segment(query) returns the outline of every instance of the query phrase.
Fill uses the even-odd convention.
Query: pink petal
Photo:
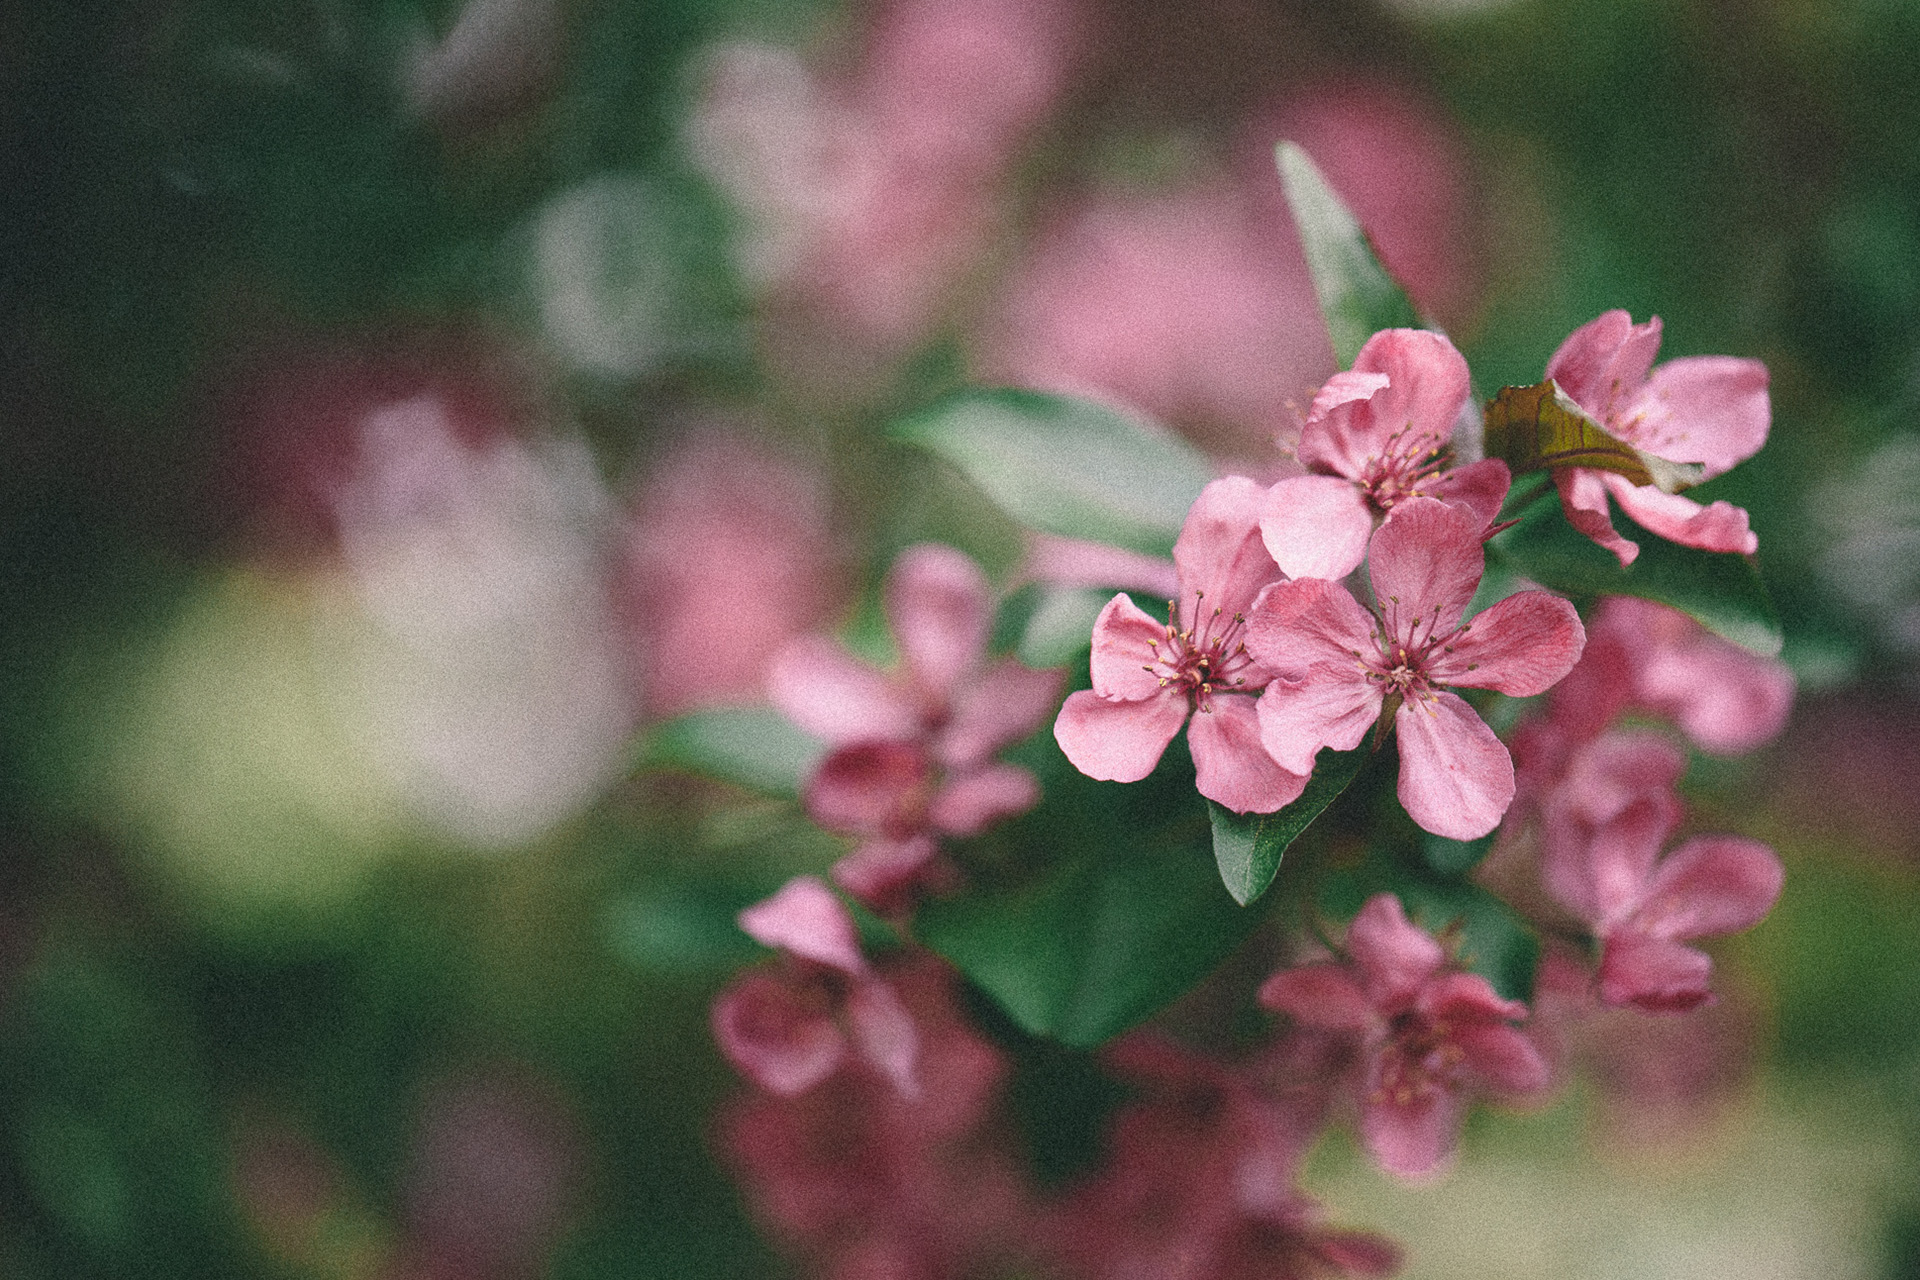
[[[1310,679],[1302,681],[1271,680],[1256,704],[1262,746],[1279,767],[1290,772],[1310,776],[1318,753],[1323,747],[1341,751],[1357,748],[1380,715],[1384,699],[1379,687],[1363,679]]]
[[[805,786],[804,803],[809,817],[820,826],[835,833],[853,835],[879,835],[897,831],[903,824],[910,826],[932,776],[933,764],[921,746],[906,743],[864,742],[838,748],[824,757]]]
[[[724,1055],[739,1070],[768,1091],[784,1096],[798,1095],[830,1076],[845,1058],[845,1039],[822,1003],[795,991],[786,983],[766,973],[756,972],[743,975],[716,999],[711,1016],[713,1034]]]
[[[846,652],[838,644],[819,636],[802,636],[783,646],[772,660],[767,677],[768,696],[776,708],[801,729],[832,744],[881,739],[900,740],[913,738],[921,732],[920,711],[909,698],[886,674]]]
[[[952,719],[936,738],[935,749],[944,764],[963,769],[987,760],[1004,747],[1024,739],[1044,724],[1057,706],[1065,676],[1064,669],[1034,670],[1012,659],[1004,659],[962,688],[955,703]]]
[[[1039,783],[1032,773],[1018,766],[996,763],[952,777],[934,796],[927,813],[928,822],[937,830],[950,835],[965,837],[976,835],[1003,819],[1024,813],[1038,803],[1041,796]]]
[[[916,684],[942,702],[951,695],[961,678],[977,664],[985,649],[992,618],[992,590],[983,571],[965,554],[940,544],[919,544],[901,552],[889,572],[885,586],[885,608],[890,627]]]
[[[1315,1237],[1309,1247],[1323,1265],[1336,1274],[1382,1280],[1399,1272],[1404,1264],[1404,1254],[1399,1246],[1385,1237],[1363,1232],[1325,1231]]]
[[[1721,499],[1705,507],[1683,495],[1667,494],[1650,485],[1635,486],[1623,476],[1606,472],[1602,482],[1627,515],[1649,531],[1678,544],[1704,550],[1750,554],[1758,550],[1758,537],[1751,531],[1747,512]]]
[[[1168,599],[1177,598],[1180,588],[1176,566],[1170,561],[1109,545],[1042,534],[1030,534],[1023,576],[1053,585],[1131,589]]]
[[[1608,931],[1629,914],[1636,914],[1646,896],[1659,852],[1680,819],[1680,806],[1665,793],[1651,793],[1633,800],[1618,814],[1594,829],[1589,836],[1585,860],[1587,899],[1594,914],[1588,921],[1600,932]]]
[[[811,876],[794,877],[774,896],[739,912],[738,922],[743,931],[762,944],[855,975],[867,973],[867,963],[860,952],[857,931],[847,908],[821,880]]]
[[[1369,400],[1388,385],[1390,378],[1385,372],[1365,372],[1356,369],[1333,373],[1316,394],[1310,406],[1307,421],[1309,425],[1322,421],[1335,409],[1343,405]]]
[[[1619,610],[1610,600],[1605,617],[1644,624],[1638,627],[1640,643],[1632,649],[1638,664],[1633,683],[1636,700],[1672,718],[1696,745],[1711,754],[1738,755],[1758,748],[1781,732],[1791,709],[1795,688],[1794,676],[1784,663],[1752,654],[1712,634],[1685,616],[1675,635],[1658,635],[1653,644],[1643,638],[1671,611],[1650,605],[1645,609]]]
[[[1482,577],[1484,566],[1481,532],[1472,515],[1435,498],[1414,498],[1397,504],[1374,536],[1369,551],[1369,570],[1378,606],[1391,640],[1421,642],[1431,634],[1444,634],[1457,626]]]
[[[1756,453],[1766,441],[1770,425],[1769,372],[1761,361],[1724,356],[1680,358],[1658,367],[1625,412],[1632,425],[1623,427],[1621,434],[1643,450],[1663,459],[1703,464],[1708,478],[1722,473]]]
[[[1409,922],[1399,898],[1390,893],[1378,893],[1367,901],[1350,924],[1345,947],[1359,967],[1367,993],[1377,1011],[1397,1012],[1409,1006],[1425,983],[1444,962],[1445,952],[1431,934]]]
[[[1729,835],[1707,835],[1686,841],[1659,865],[1648,883],[1645,903],[1633,917],[1634,928],[1655,937],[1686,939],[1736,932],[1754,926],[1768,914],[1781,892],[1784,873],[1780,861],[1769,847],[1757,841]]]
[[[1453,1090],[1444,1089],[1418,1094],[1402,1103],[1380,1089],[1376,1081],[1369,1078],[1367,1095],[1361,1103],[1360,1140],[1381,1169],[1405,1179],[1424,1180],[1441,1172],[1451,1158],[1462,1120],[1463,1102]]]
[[[1425,830],[1455,840],[1470,840],[1489,833],[1498,825],[1515,793],[1514,773],[1509,752],[1473,709],[1456,695],[1441,693],[1404,703],[1395,717],[1401,764],[1397,793],[1408,814]]]
[[[1168,646],[1167,625],[1144,612],[1123,593],[1114,595],[1097,617],[1092,634],[1091,671],[1094,692],[1105,698],[1135,701],[1157,697],[1162,693],[1161,678],[1148,669],[1159,664],[1159,649]]]
[[[1599,545],[1615,554],[1623,568],[1631,565],[1639,554],[1638,545],[1619,535],[1613,526],[1604,473],[1593,469],[1573,467],[1557,470],[1553,473],[1565,517],[1573,527]]]
[[[1424,330],[1397,329],[1378,332],[1363,346],[1346,378],[1349,382],[1331,396],[1324,387],[1303,431],[1298,456],[1307,467],[1356,479],[1364,473],[1368,459],[1388,452],[1446,445],[1456,416],[1471,393],[1466,361],[1443,335]],[[1364,399],[1350,398],[1350,391],[1363,385],[1354,379],[1364,374],[1387,375],[1387,383]]]
[[[1134,701],[1107,700],[1088,690],[1068,696],[1054,724],[1054,738],[1070,762],[1082,773],[1095,779],[1124,782],[1140,781],[1153,771],[1165,749],[1187,717],[1189,708],[1185,695],[1173,690],[1157,691],[1155,696]]]
[[[927,835],[915,835],[902,839],[867,840],[832,866],[833,881],[865,906],[883,916],[896,917],[908,909],[917,891],[928,881],[938,879],[943,868],[936,843]]]
[[[1449,469],[1437,477],[1427,489],[1430,494],[1452,505],[1464,508],[1472,514],[1483,532],[1497,520],[1511,486],[1511,471],[1501,459],[1484,459],[1477,462]]]
[[[1248,620],[1247,645],[1254,659],[1281,676],[1268,684],[1257,706],[1264,746],[1276,762],[1291,773],[1310,773],[1316,753],[1325,745],[1344,750],[1357,746],[1378,716],[1384,699],[1379,684],[1368,679],[1365,658],[1378,652],[1373,619],[1339,584],[1317,579],[1302,579],[1271,586],[1256,602]]]
[[[1196,786],[1201,794],[1238,813],[1272,813],[1297,799],[1307,784],[1308,774],[1284,770],[1265,750],[1254,699],[1246,695],[1214,695],[1209,710],[1196,711],[1188,725],[1188,742],[1196,769]]]
[[[1302,1023],[1331,1030],[1363,1032],[1373,1029],[1379,1020],[1371,1001],[1342,965],[1332,963],[1318,963],[1277,972],[1260,987],[1258,998],[1263,1007],[1278,1012],[1285,1012]]]
[[[1543,591],[1526,591],[1504,598],[1475,616],[1428,665],[1432,680],[1449,685],[1491,689],[1513,696],[1532,696],[1546,691],[1568,675],[1584,650],[1587,635],[1571,602]]]
[[[920,1092],[916,1069],[919,1052],[918,1031],[911,1016],[890,986],[878,980],[857,982],[847,996],[846,1016],[854,1047],[862,1057],[881,1072],[904,1098],[917,1098]]]
[[[1604,943],[1597,984],[1601,1002],[1611,1006],[1633,1005],[1647,1012],[1683,1013],[1712,1001],[1709,981],[1713,962],[1705,953],[1671,940],[1654,938],[1629,930],[1608,937]]]
[[[1282,572],[1293,578],[1342,579],[1362,562],[1373,527],[1371,512],[1363,492],[1352,482],[1342,477],[1315,475],[1280,480],[1268,491],[1259,524],[1265,547]]]
[[[1515,1098],[1537,1093],[1548,1087],[1552,1072],[1533,1041],[1519,1030],[1509,1025],[1464,1025],[1453,1030],[1453,1038],[1464,1054],[1466,1065],[1479,1075],[1490,1091],[1499,1095]]]
[[[1484,976],[1468,972],[1449,972],[1436,975],[1422,986],[1416,1002],[1417,1009],[1430,1020],[1456,1026],[1504,1026],[1510,1022],[1524,1019],[1528,1012],[1525,1002],[1502,999]]]
[[[1611,408],[1636,393],[1645,381],[1660,346],[1661,322],[1657,316],[1640,325],[1634,325],[1628,312],[1614,309],[1573,331],[1549,361],[1544,374],[1604,424]]]
[[[1200,592],[1204,601],[1197,612],[1220,609],[1229,614],[1248,610],[1261,588],[1284,577],[1261,541],[1260,521],[1267,490],[1255,482],[1242,476],[1231,476],[1208,483],[1189,511],[1173,551],[1183,593],[1180,602],[1183,615],[1195,607],[1189,597]]]

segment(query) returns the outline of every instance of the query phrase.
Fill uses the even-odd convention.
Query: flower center
[[[1396,1016],[1391,1023],[1391,1040],[1381,1050],[1379,1078],[1370,1101],[1405,1106],[1427,1102],[1459,1086],[1465,1054],[1452,1037],[1445,1022],[1431,1022],[1410,1011]]]
[[[1415,432],[1410,424],[1389,437],[1381,452],[1370,456],[1359,481],[1376,510],[1384,514],[1400,502],[1419,496],[1434,496],[1429,484],[1446,469],[1449,442],[1428,431]]]
[[[1266,684],[1258,675],[1243,639],[1245,620],[1241,613],[1226,614],[1222,607],[1206,608],[1203,592],[1195,592],[1191,621],[1182,628],[1176,603],[1170,601],[1164,641],[1149,641],[1156,660],[1143,668],[1158,678],[1161,687],[1178,686],[1186,693],[1194,710],[1211,713],[1213,695],[1218,692],[1256,692]],[[1249,685],[1249,676],[1259,680]]]

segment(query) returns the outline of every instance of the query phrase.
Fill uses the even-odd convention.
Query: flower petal
[[[1137,782],[1152,772],[1165,749],[1187,717],[1189,708],[1185,695],[1170,689],[1156,692],[1156,696],[1130,701],[1105,699],[1090,691],[1079,691],[1067,697],[1054,724],[1055,739],[1070,762],[1082,773],[1098,780]]]
[[[1514,770],[1507,749],[1467,703],[1451,693],[1441,693],[1404,703],[1395,716],[1401,764],[1397,793],[1408,814],[1425,830],[1451,839],[1471,841],[1494,830],[1515,795]]]
[[[1283,577],[1260,537],[1260,521],[1267,490],[1247,477],[1229,476],[1207,484],[1189,511],[1173,551],[1182,589],[1181,612],[1188,619],[1217,608],[1229,614],[1247,610],[1261,589]],[[1205,603],[1197,608],[1188,597],[1201,593]]]
[[[1373,1029],[1380,1020],[1369,998],[1343,966],[1331,962],[1311,964],[1274,973],[1260,988],[1258,998],[1263,1008],[1288,1014],[1299,1022],[1326,1029],[1364,1032]]]
[[[923,885],[939,888],[942,880],[952,879],[952,871],[938,857],[938,846],[929,836],[917,834],[901,839],[875,839],[866,841],[834,864],[831,872],[835,883],[872,911],[889,918],[904,914]]]
[[[1569,601],[1542,591],[1525,591],[1506,597],[1478,614],[1429,663],[1430,678],[1447,685],[1492,689],[1512,696],[1532,696],[1546,691],[1568,675],[1584,650],[1586,637],[1576,609]]]
[[[996,763],[954,776],[935,794],[928,808],[927,820],[935,829],[946,834],[963,837],[976,835],[1003,819],[1025,812],[1037,804],[1041,796],[1040,784],[1029,770],[1013,765]]]
[[[1790,668],[1778,660],[1757,656],[1708,632],[1688,618],[1688,635],[1674,643],[1643,645],[1635,655],[1639,660],[1633,683],[1637,700],[1671,718],[1699,748],[1710,754],[1732,756],[1750,752],[1776,737],[1784,727],[1794,700],[1795,680]]]
[[[725,1057],[740,1071],[769,1092],[791,1097],[806,1091],[832,1074],[843,1061],[846,1049],[845,1038],[822,1003],[808,999],[785,982],[762,971],[743,975],[716,999],[711,1014],[712,1032]]]
[[[846,907],[821,880],[811,876],[794,877],[775,895],[738,913],[739,927],[759,943],[852,974],[865,974],[869,968],[859,949],[857,930]]]
[[[1265,750],[1254,699],[1243,695],[1215,695],[1209,709],[1194,713],[1188,725],[1188,741],[1196,771],[1198,792],[1238,813],[1270,813],[1296,800],[1307,785],[1308,774],[1289,771],[1281,767]]]
[[[1104,698],[1134,701],[1156,697],[1162,692],[1161,678],[1147,668],[1159,664],[1160,650],[1168,644],[1167,625],[1144,612],[1123,593],[1114,595],[1097,617],[1092,634],[1091,671],[1094,692]]]
[[[1379,652],[1374,619],[1339,583],[1310,578],[1275,584],[1260,595],[1247,615],[1247,643],[1250,655],[1266,669],[1289,680],[1327,680],[1342,672],[1349,680],[1366,683],[1363,662]]]
[[[1657,867],[1648,883],[1645,903],[1632,919],[1635,928],[1656,937],[1686,939],[1736,932],[1755,925],[1767,915],[1780,894],[1784,874],[1780,861],[1768,846],[1753,840],[1727,835],[1709,835],[1692,838],[1674,851]]]
[[[1363,492],[1350,480],[1334,476],[1315,475],[1281,480],[1268,490],[1260,519],[1260,530],[1266,549],[1283,572],[1293,578],[1342,579],[1362,562],[1373,527],[1371,513]]]
[[[905,740],[921,733],[920,710],[887,674],[856,658],[834,642],[819,636],[802,636],[783,646],[772,660],[767,677],[768,695],[774,706],[799,728],[834,745],[865,740]]]
[[[1179,576],[1172,561],[1105,544],[1031,532],[1021,576],[1040,582],[1063,586],[1133,589],[1170,599],[1179,594]]]
[[[1484,459],[1467,465],[1452,468],[1440,474],[1427,489],[1430,494],[1452,505],[1465,508],[1474,516],[1482,532],[1495,523],[1511,486],[1511,473],[1507,464],[1499,459]]]
[[[942,703],[951,695],[961,678],[977,664],[985,650],[992,617],[992,591],[984,572],[965,553],[940,544],[920,544],[902,551],[889,571],[885,586],[885,612],[906,666],[917,686]]]
[[[1765,442],[1770,428],[1769,372],[1761,361],[1725,356],[1706,356],[1671,360],[1652,372],[1646,384],[1626,409],[1622,435],[1647,452],[1671,461],[1702,463],[1708,478],[1722,473],[1756,453]]]
[[[924,750],[916,744],[892,742],[864,742],[837,748],[823,758],[805,786],[803,799],[808,816],[821,827],[838,834],[871,836],[897,833],[903,825],[910,826],[934,767]]]
[[[1664,493],[1652,485],[1634,485],[1623,476],[1607,472],[1602,479],[1605,487],[1629,517],[1649,531],[1678,544],[1711,551],[1751,554],[1759,549],[1757,535],[1752,532],[1747,512],[1721,499],[1706,507],[1682,495]]]
[[[1472,514],[1434,498],[1414,498],[1397,504],[1374,536],[1369,549],[1369,570],[1376,600],[1390,640],[1422,644],[1428,636],[1453,631],[1484,574],[1481,530]]]
[[[1443,1088],[1417,1093],[1402,1102],[1378,1082],[1377,1071],[1369,1077],[1367,1091],[1361,1106],[1359,1130],[1363,1145],[1381,1169],[1407,1180],[1426,1180],[1442,1171],[1452,1156],[1462,1120],[1464,1102],[1454,1090]]]
[[[1024,739],[1044,724],[1058,703],[1065,674],[1063,669],[1034,670],[1011,658],[1000,661],[962,688],[955,703],[952,719],[936,738],[935,750],[942,762],[951,768],[965,768],[985,761],[1004,747]]]
[[[902,1096],[909,1099],[918,1097],[920,1090],[916,1071],[919,1049],[918,1031],[912,1017],[892,989],[884,982],[875,979],[856,983],[848,993],[846,1008],[847,1021],[855,1049],[887,1078]]]
[[[1703,952],[1668,939],[1650,937],[1628,929],[1605,939],[1596,983],[1601,1001],[1610,1006],[1632,1005],[1650,1013],[1677,1013],[1689,1011],[1713,1000],[1709,983],[1712,960]]]
[[[1554,480],[1560,495],[1564,516],[1573,527],[1599,545],[1615,554],[1623,568],[1631,565],[1640,553],[1638,545],[1617,533],[1613,526],[1604,473],[1590,468],[1571,467],[1554,471]]]
[[[1443,334],[1417,329],[1394,329],[1376,332],[1357,354],[1352,370],[1335,378],[1347,381],[1331,396],[1332,383],[1317,396],[1297,453],[1307,467],[1356,479],[1364,475],[1369,459],[1391,452],[1404,453],[1443,447],[1450,440],[1453,423],[1471,393],[1466,361]],[[1385,374],[1388,381],[1364,398],[1351,398],[1351,392],[1362,388],[1361,376]]]
[[[1659,349],[1662,326],[1658,316],[1636,326],[1627,311],[1615,309],[1576,329],[1561,345],[1546,366],[1545,374],[1593,416],[1605,423],[1611,410],[1641,389]]]
[[[1410,922],[1399,899],[1391,893],[1379,893],[1368,899],[1349,926],[1345,947],[1359,968],[1368,996],[1378,1011],[1391,1014],[1409,1008],[1423,986],[1445,960],[1445,952],[1431,934]]]
[[[1533,1041],[1521,1031],[1511,1026],[1480,1024],[1454,1028],[1453,1038],[1465,1055],[1466,1065],[1478,1074],[1490,1091],[1506,1097],[1515,1098],[1537,1093],[1548,1087],[1552,1074],[1548,1064]]]

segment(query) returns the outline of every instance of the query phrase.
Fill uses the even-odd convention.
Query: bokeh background
[[[1774,917],[1721,951],[1723,1000],[1683,1034],[1633,1015],[1593,1039],[1584,1077],[1544,1114],[1478,1116],[1454,1177],[1432,1189],[1390,1185],[1333,1138],[1309,1178],[1343,1219],[1402,1238],[1414,1277],[1920,1277],[1920,78],[1920,6],[1909,0],[1188,0],[148,0],[73,0],[0,9],[0,1002],[0,1274],[10,1277],[690,1278],[783,1275],[712,1150],[711,1115],[735,1087],[705,1027],[710,995],[754,953],[731,914],[840,850],[786,804],[635,762],[650,726],[694,708],[750,702],[780,640],[818,626],[874,631],[871,590],[896,549],[929,538],[961,545],[1006,582],[1021,541],[955,474],[884,439],[888,421],[961,384],[1012,383],[1121,400],[1177,426],[1228,468],[1259,474],[1332,362],[1269,158],[1276,137],[1300,140],[1367,224],[1388,264],[1467,351],[1482,390],[1533,380],[1564,334],[1610,306],[1665,317],[1666,353],[1758,356],[1773,369],[1773,439],[1712,490],[1751,509],[1802,693],[1787,735],[1754,758],[1694,766],[1689,796],[1710,823],[1774,841],[1789,871]]]

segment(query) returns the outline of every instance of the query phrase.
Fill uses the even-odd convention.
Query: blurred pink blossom
[[[824,494],[818,476],[790,461],[724,431],[706,431],[689,436],[667,451],[651,469],[636,501],[625,543],[622,590],[627,622],[642,658],[646,714],[660,719],[711,706],[750,703],[764,698],[766,673],[774,654],[791,638],[815,628],[834,613],[842,594]]]
[[[968,836],[1032,807],[1039,800],[1039,785],[1028,770],[994,760],[1000,750],[1033,732],[1056,704],[1063,672],[1033,670],[1010,658],[988,663],[986,652],[994,605],[990,584],[974,561],[950,547],[924,543],[903,552],[889,572],[884,592],[887,620],[903,659],[897,672],[882,672],[823,637],[805,635],[776,653],[769,675],[770,698],[789,720],[832,746],[805,786],[808,814],[830,830],[863,838],[863,844],[833,869],[837,882],[878,911],[897,915],[916,891],[944,878],[936,841],[942,835]]]
[[[1045,227],[1007,285],[1002,303],[976,342],[975,373],[980,379],[1123,402],[1200,435],[1205,443],[1259,466],[1273,466],[1270,441],[1292,442],[1303,407],[1334,367],[1329,341],[1295,235],[1283,208],[1235,182],[1216,180],[1177,191],[1144,196],[1098,195],[1064,211]],[[1261,184],[1278,186],[1270,163]]]
[[[1321,962],[1277,972],[1260,990],[1260,1003],[1310,1026],[1350,1033],[1362,1038],[1362,1074],[1357,1084],[1362,1142],[1383,1169],[1405,1178],[1423,1178],[1439,1172],[1450,1159],[1471,1090],[1512,1097],[1540,1092],[1550,1083],[1547,1063],[1531,1040],[1512,1024],[1528,1015],[1524,1003],[1500,999],[1485,978],[1452,968],[1438,940],[1409,921],[1397,897],[1383,893],[1368,900],[1348,930],[1345,962]]]
[[[1269,490],[1261,515],[1261,534],[1270,553],[1288,576],[1339,580],[1356,568],[1365,556],[1375,520],[1406,499],[1427,495],[1465,507],[1486,531],[1494,525],[1511,481],[1506,464],[1494,458],[1452,467],[1450,449],[1453,426],[1472,396],[1466,361],[1444,335],[1422,330],[1381,330],[1366,341],[1350,370],[1334,374],[1316,395],[1299,439],[1298,458],[1313,474],[1282,479]]]
[[[855,925],[845,905],[821,881],[805,876],[793,879],[773,897],[741,912],[739,926],[757,941],[782,952],[786,962],[775,972],[757,971],[744,974],[716,999],[711,1013],[715,1039],[730,1061],[763,1088],[785,1097],[804,1093],[837,1072],[850,1057],[861,1059],[908,1098],[917,1095],[918,1037],[911,1019],[890,987],[876,975],[860,951]]]
[[[1054,736],[1070,762],[1086,776],[1131,783],[1149,775],[1184,724],[1201,794],[1239,813],[1276,811],[1299,796],[1311,771],[1281,767],[1262,746],[1252,697],[1267,686],[1272,670],[1247,651],[1244,616],[1265,587],[1284,579],[1258,537],[1262,487],[1243,477],[1227,477],[1208,484],[1190,510],[1173,551],[1181,590],[1164,623],[1143,612],[1123,593],[1113,596],[1095,623],[1092,642],[1092,688],[1069,695],[1055,722]]]
[[[1392,715],[1400,756],[1399,798],[1410,816],[1429,832],[1455,839],[1474,839],[1495,829],[1515,795],[1514,768],[1507,749],[1466,702],[1442,687],[1490,688],[1516,697],[1542,693],[1574,667],[1586,640],[1572,604],[1542,591],[1517,592],[1463,623],[1461,617],[1483,574],[1482,525],[1477,515],[1434,498],[1419,497],[1397,504],[1370,543],[1369,570],[1379,614],[1361,606],[1341,584],[1302,578],[1270,587],[1256,602],[1247,627],[1251,653],[1276,674],[1258,703],[1261,742],[1281,767],[1309,774],[1320,749],[1354,750],[1384,713]]]

